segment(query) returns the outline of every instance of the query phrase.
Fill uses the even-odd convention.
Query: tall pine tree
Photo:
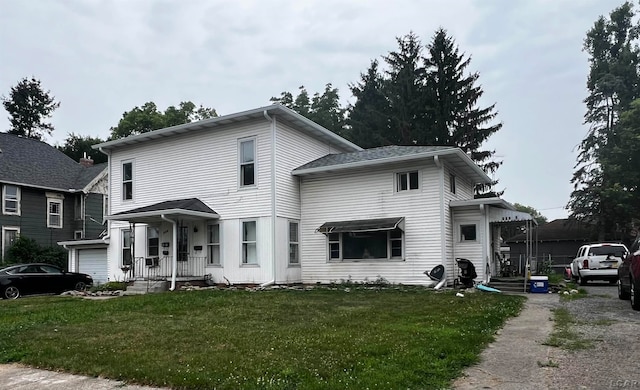
[[[2,96],[1,100],[4,107],[10,115],[9,119],[11,124],[11,128],[8,133],[19,135],[30,138],[41,140],[45,133],[50,135],[54,129],[53,124],[45,122],[45,119],[50,117],[53,111],[59,107],[60,102],[55,101],[55,97],[51,95],[50,91],[43,90],[40,81],[32,77],[31,79],[25,78],[19,81],[17,85],[11,88],[9,97]]]
[[[484,108],[478,108],[478,102],[484,92],[476,83],[480,74],[466,72],[472,58],[460,54],[453,38],[447,35],[446,29],[438,29],[427,47],[429,54],[424,60],[426,73],[426,97],[429,113],[426,134],[433,145],[451,145],[459,147],[487,172],[495,172],[501,163],[492,159],[495,151],[480,150],[483,143],[493,134],[502,128],[502,124],[494,122],[497,115],[494,104]],[[482,192],[489,187],[479,187],[477,191]]]

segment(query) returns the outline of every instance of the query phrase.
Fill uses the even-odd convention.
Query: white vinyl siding
[[[3,185],[2,202],[2,210],[3,214],[8,215],[20,215],[21,211],[20,206],[20,202],[21,194],[19,186],[9,185]]]
[[[195,131],[166,139],[159,139],[138,145],[124,147],[114,150],[111,156],[113,161],[129,160],[135,154],[134,175],[135,184],[133,204],[122,201],[122,189],[120,185],[111,187],[111,214],[164,201],[191,198],[198,198],[226,219],[241,218],[250,218],[270,215],[270,141],[269,125],[266,120],[259,120],[239,126],[220,127],[213,130]],[[256,143],[256,188],[250,192],[238,188],[238,138],[252,136]],[[121,169],[114,169],[113,183],[122,183]]]
[[[302,282],[322,281],[327,282],[350,278],[354,280],[373,280],[381,276],[393,283],[429,283],[422,273],[443,262],[441,255],[441,242],[442,236],[440,216],[440,173],[431,161],[419,166],[406,166],[405,169],[391,167],[374,171],[364,170],[318,177],[303,177],[302,182],[302,198],[301,239],[304,244],[301,251],[301,257],[305,263],[302,269]],[[404,217],[405,221],[402,261],[346,262],[333,262],[328,260],[327,240],[324,234],[319,233],[315,230],[325,222],[381,218]],[[401,196],[396,193],[395,178],[397,172],[419,171],[419,191],[408,191]]]

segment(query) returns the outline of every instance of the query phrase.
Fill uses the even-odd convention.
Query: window
[[[253,186],[255,183],[255,140],[251,139],[252,140],[245,140],[240,142],[240,159],[239,163],[240,175],[240,187],[249,186]]]
[[[12,215],[20,215],[20,188],[16,186],[12,185],[3,185],[3,214]]]
[[[122,266],[132,266],[132,233],[130,229],[125,229],[121,231],[122,239]]]
[[[457,193],[456,192],[456,176],[452,174],[450,176],[450,192],[453,194]]]
[[[293,264],[296,265],[300,263],[299,254],[299,226],[298,222],[294,222],[290,221],[289,224],[289,264]]]
[[[178,243],[177,245],[178,257],[177,261],[188,261],[189,255],[189,245],[188,241],[189,241],[188,237],[189,233],[189,226],[185,225],[178,226]]]
[[[108,209],[109,204],[109,200],[108,195],[103,195],[103,224],[106,219],[106,218],[109,214]]]
[[[133,162],[124,162],[122,165],[122,200],[133,200]]]
[[[220,224],[211,224],[207,226],[207,264],[217,266],[221,266],[221,258],[220,235]]]
[[[159,228],[155,227],[147,226],[147,257],[155,257],[159,256]]]
[[[256,221],[242,221],[242,264],[257,264]]]
[[[404,235],[401,229],[397,228],[389,231],[375,231],[357,232],[331,233],[328,235],[329,255],[329,260],[359,260],[368,259],[372,260],[395,259],[403,259],[403,239]]]
[[[47,197],[47,211],[48,209],[47,218],[47,228],[63,228],[63,204],[62,199],[57,198],[53,198]]]
[[[476,225],[474,224],[467,224],[463,225],[460,225],[460,240],[461,242],[470,241],[476,241]]]
[[[83,231],[81,230],[78,230],[74,231],[74,238],[75,240],[79,240],[83,238]]]
[[[397,192],[405,191],[410,190],[414,190],[419,188],[418,181],[419,183],[418,176],[418,171],[414,171],[410,172],[405,172],[396,174],[397,188]]]
[[[4,259],[9,249],[14,243],[18,237],[20,233],[20,229],[17,227],[12,227],[2,226],[2,255]]]

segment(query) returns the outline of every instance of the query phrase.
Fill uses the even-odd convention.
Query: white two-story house
[[[278,284],[385,279],[391,282],[424,284],[429,281],[422,273],[439,264],[444,264],[451,278],[455,270],[454,257],[467,257],[477,262],[479,277],[487,279],[493,265],[491,255],[497,234],[491,223],[527,217],[499,198],[473,200],[473,185],[490,182],[490,178],[460,149],[451,147],[387,147],[365,150],[283,106],[273,105],[261,108],[150,132],[100,144],[94,147],[109,156],[109,227],[108,272],[110,280],[129,280],[133,278],[167,278],[173,287],[182,278],[205,278],[217,283]]]

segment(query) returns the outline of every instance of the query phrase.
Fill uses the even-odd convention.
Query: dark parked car
[[[630,248],[630,253],[625,258],[618,270],[618,294],[620,299],[630,299],[632,308],[635,310],[640,310],[640,236],[638,236]]]
[[[3,299],[15,299],[22,295],[33,294],[58,293],[70,290],[83,290],[92,285],[93,281],[90,275],[79,273],[67,272],[58,267],[48,264],[32,263],[34,264],[19,264],[0,269],[0,292]]]

